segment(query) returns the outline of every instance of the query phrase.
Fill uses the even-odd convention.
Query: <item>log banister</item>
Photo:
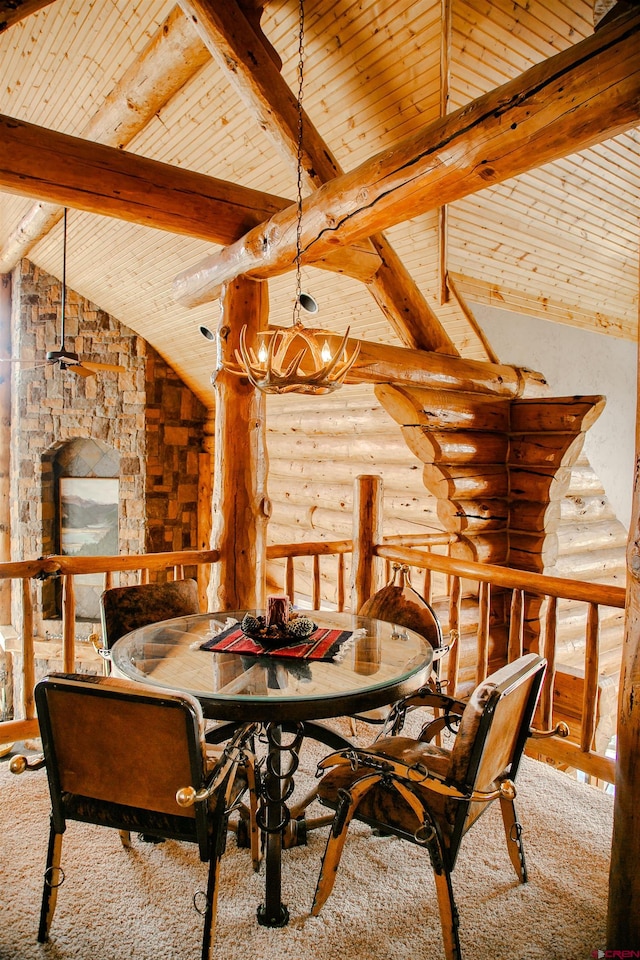
[[[545,596],[581,600],[587,603],[592,601],[601,606],[608,606],[624,609],[625,603],[625,588],[602,584],[550,576],[493,564],[477,563],[430,553],[420,550],[412,550],[379,544],[374,551],[377,556],[396,562],[407,563],[417,566],[428,566],[439,572],[473,580],[490,582],[494,585],[509,588],[519,587],[527,593],[537,596]]]
[[[625,592],[622,588],[551,577],[519,570],[461,560],[429,552],[430,534],[422,537],[421,549],[391,545],[371,536],[370,558],[379,557],[390,563],[405,563],[414,568],[446,575],[448,584],[449,629],[453,640],[459,636],[461,619],[463,580],[480,583],[477,668],[479,677],[487,674],[492,586],[512,590],[511,617],[516,622],[510,626],[510,654],[517,654],[523,643],[523,613],[526,595],[545,598],[547,605],[544,624],[544,653],[549,665],[542,694],[540,711],[543,727],[552,727],[556,650],[557,598],[565,598],[583,601],[588,604],[582,728],[576,731],[579,743],[548,741],[534,751],[563,764],[569,764],[601,779],[613,782],[615,765],[613,760],[596,752],[592,747],[597,715],[599,606],[624,608]],[[107,584],[117,570],[138,570],[148,575],[149,570],[181,570],[186,565],[216,563],[218,551],[183,551],[177,553],[97,558],[46,557],[36,561],[0,564],[0,578],[21,579],[23,625],[21,643],[24,675],[22,705],[24,719],[0,722],[1,738],[15,740],[38,735],[32,693],[35,682],[35,662],[33,624],[32,577],[63,576],[64,592],[63,656],[65,671],[74,669],[73,644],[74,575],[102,571]],[[345,555],[352,551],[352,541],[271,545],[267,552],[270,560],[285,559],[286,592],[294,599],[295,593],[295,558],[313,558],[313,568],[309,593],[314,605],[319,605],[321,588],[320,558],[334,556],[337,563],[335,589],[338,610],[343,610],[345,603]],[[459,639],[452,645],[447,664],[447,685],[453,694],[457,685],[461,646]]]

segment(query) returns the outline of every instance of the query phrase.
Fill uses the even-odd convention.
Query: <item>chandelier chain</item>
[[[299,0],[298,62],[297,70],[298,76],[297,107],[297,215],[296,228],[296,287],[293,314],[293,324],[300,323],[301,297],[301,248],[302,226],[302,188],[303,164],[302,160],[303,150],[303,96],[305,52],[304,47],[304,0]]]
[[[257,355],[247,341],[247,323],[241,328],[235,366],[227,365],[233,372],[245,376],[256,389],[269,394],[296,393],[314,395],[323,395],[334,391],[342,385],[358,357],[360,345],[356,344],[348,354],[349,326],[337,347],[331,345],[333,333],[319,328],[306,328],[301,321],[301,307],[313,313],[319,308],[311,296],[302,293],[301,284],[303,147],[304,122],[303,95],[305,48],[304,0],[299,0],[297,120],[297,187],[296,248],[295,261],[296,285],[292,327],[288,330],[278,329],[261,331]]]

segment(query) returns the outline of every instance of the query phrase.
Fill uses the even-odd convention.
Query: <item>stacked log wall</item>
[[[349,539],[352,533],[353,481],[360,473],[380,475],[384,484],[384,535],[448,532],[457,539],[450,549],[451,554],[487,562],[507,562],[505,543],[508,535],[517,565],[552,575],[624,584],[626,531],[609,504],[602,485],[582,451],[585,432],[603,407],[601,397],[522,401],[417,388],[380,386],[345,388],[339,393],[312,403],[306,398],[270,398],[267,417],[269,461],[268,493],[273,508],[268,534],[270,543]],[[580,713],[586,606],[568,601],[558,605],[558,678],[555,704],[567,718]],[[614,717],[622,631],[621,611],[601,611],[601,738],[606,738]],[[460,679],[466,686],[474,680],[478,617],[475,585],[464,583],[461,628]],[[506,657],[508,599],[496,591],[491,601],[490,670]],[[533,602],[526,614],[527,642],[535,650],[540,646],[544,609]],[[322,595],[328,603],[335,597],[337,561],[323,557],[321,564]],[[296,589],[310,596],[313,582],[312,562],[296,561]],[[446,584],[443,577],[432,584],[438,612],[447,632]],[[268,567],[268,586],[280,589],[284,582],[284,562],[272,561]],[[531,560],[531,549],[539,549],[539,559]]]
[[[378,403],[371,386],[344,387],[336,394],[311,401],[303,397],[269,397],[267,411],[267,440],[269,460],[268,493],[272,511],[268,529],[268,543],[296,543],[351,539],[353,520],[353,491],[355,477],[364,474],[381,476],[384,486],[383,517],[385,535],[424,535],[443,532],[443,525],[438,516],[436,500],[425,491],[422,475],[423,464],[411,453],[395,423]],[[328,603],[335,599],[337,560],[324,557],[321,562],[322,595]],[[296,588],[310,596],[313,573],[310,561],[298,560],[296,564]],[[268,589],[281,588],[284,582],[284,561],[270,561],[267,571]],[[434,587],[441,592],[445,589],[443,578]],[[347,556],[347,583],[349,579],[349,560]]]

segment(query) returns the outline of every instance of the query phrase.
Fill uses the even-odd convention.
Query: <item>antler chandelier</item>
[[[339,389],[357,358],[360,347],[359,343],[348,354],[348,327],[336,350],[329,345],[337,336],[324,329],[305,327],[301,320],[301,307],[314,314],[318,308],[315,300],[301,290],[302,181],[304,42],[304,0],[299,0],[298,90],[297,101],[298,131],[297,142],[297,211],[296,234],[296,291],[291,328],[264,331],[259,334],[260,342],[257,352],[246,344],[247,325],[242,326],[236,358],[240,367],[236,372],[247,376],[253,386],[265,393],[280,394],[293,392],[307,394],[325,394]]]

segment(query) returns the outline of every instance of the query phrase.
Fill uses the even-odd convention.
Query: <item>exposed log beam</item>
[[[140,55],[124,74],[81,133],[83,139],[92,140],[122,149],[143,129],[158,112],[211,56],[180,7],[176,5],[161,25]],[[25,214],[0,251],[0,273],[9,272],[62,217],[64,208],[54,204],[38,202]]]
[[[640,9],[586,39],[451,114],[432,123],[415,134],[320,188],[303,202],[302,231],[303,263],[310,263],[338,244],[348,244],[405,220],[612,137],[635,125],[640,118]],[[218,298],[222,283],[244,273],[262,279],[291,270],[296,246],[296,206],[279,213],[234,244],[176,277],[173,293],[182,304],[193,306]]]
[[[50,4],[53,0],[0,0],[0,33],[4,31],[29,15]]]
[[[196,29],[215,60],[240,98],[254,114],[259,125],[287,160],[297,160],[298,112],[296,99],[280,72],[276,53],[261,32],[254,29],[233,0],[180,0],[180,4],[191,16]],[[371,238],[371,253],[380,256],[379,267],[366,285],[402,342],[408,346],[458,355],[458,351],[412,278],[384,236],[380,234]],[[342,168],[308,116],[303,112],[302,168],[311,187],[317,188],[343,174]]]
[[[350,338],[345,347],[350,355],[359,343],[360,348],[359,357],[347,376],[345,383],[386,383],[403,384],[457,391],[475,392],[504,397],[540,396],[548,393],[548,384],[541,373],[522,367],[444,355],[438,353],[412,349]],[[271,329],[281,329],[272,325]]]
[[[68,206],[222,244],[233,242],[242,232],[289,205],[289,200],[149,159],[108,146],[46,129],[0,114],[0,141],[4,147],[0,161],[0,187],[6,191]]]
[[[256,224],[289,205],[290,201],[259,191],[148,159],[107,146],[56,132],[0,114],[0,140],[5,148],[0,160],[0,189],[71,207],[221,244],[231,243]],[[331,251],[316,262],[316,266],[366,281],[377,268],[377,257],[359,243]],[[46,170],[42,164],[42,155],[48,156]]]

